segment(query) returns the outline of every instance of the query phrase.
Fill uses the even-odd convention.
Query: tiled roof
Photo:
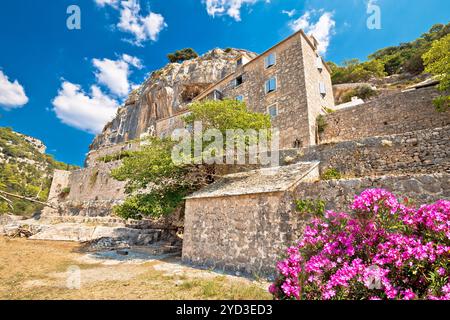
[[[187,197],[186,199],[218,197],[233,196],[251,194],[278,192],[286,191],[299,182],[318,166],[319,162],[301,162],[292,165],[254,170],[225,176],[218,181]]]

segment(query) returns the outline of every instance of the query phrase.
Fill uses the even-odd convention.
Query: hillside
[[[0,190],[36,199],[42,201],[47,200],[49,190],[54,169],[72,170],[76,167],[54,160],[52,156],[45,153],[45,147],[42,142],[34,138],[17,133],[6,127],[0,127]],[[29,216],[42,208],[42,206],[28,201],[10,198],[12,202],[13,210],[4,199],[0,199],[0,214],[9,213],[20,215]]]
[[[345,61],[341,66],[329,61],[329,65],[332,70],[332,78],[333,84],[352,83],[372,80],[399,74],[413,76],[421,74],[424,70],[424,65],[422,55],[430,49],[433,41],[438,40],[450,33],[450,23],[445,25],[439,24],[432,26],[430,30],[417,39],[413,41],[381,49],[368,56],[368,60],[363,62],[356,59],[352,59]]]

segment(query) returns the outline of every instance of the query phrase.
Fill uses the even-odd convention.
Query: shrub
[[[89,186],[92,187],[96,184],[99,173],[99,172],[96,168],[89,178]]]
[[[318,199],[314,200],[310,199],[306,199],[304,200],[300,199],[295,201],[296,206],[296,210],[301,213],[304,214],[313,212],[319,215],[323,215],[325,212],[325,201]]]
[[[336,169],[334,168],[328,168],[321,176],[322,180],[326,180],[341,179],[342,177],[341,173]]]
[[[64,198],[70,194],[71,189],[70,187],[66,187],[62,189],[59,195],[60,197]]]
[[[295,245],[287,249],[285,257],[277,263],[277,277],[269,290],[276,299],[372,299],[450,299],[450,201],[442,200],[416,208],[405,199],[402,203],[391,193],[383,189],[369,189],[356,196],[351,206],[352,214],[327,211],[324,216],[316,214],[306,226],[303,238]]]
[[[448,96],[440,96],[434,99],[433,102],[434,105],[436,109],[436,111],[441,112],[445,112],[449,109],[450,101],[450,95],[446,95]]]
[[[324,132],[327,125],[325,118],[323,115],[319,115],[316,120],[318,131],[319,133],[323,133]]]
[[[450,34],[445,37],[439,40],[434,42],[431,48],[428,52],[423,55],[424,62],[426,66],[425,71],[435,75],[440,82],[438,89],[446,94],[435,99],[434,103],[438,111],[445,111],[448,107],[449,102],[450,98],[449,94],[450,88]]]
[[[191,48],[184,48],[186,49],[178,50],[176,51],[167,55],[168,58],[171,63],[180,63],[184,61],[193,59],[198,57],[198,54]]]
[[[378,95],[377,91],[368,86],[361,86],[347,92],[341,97],[341,101],[339,102],[343,103],[350,102],[352,97],[356,96],[364,100]]]
[[[132,153],[131,151],[121,151],[121,152],[113,154],[103,156],[98,158],[98,161],[102,162],[107,163],[124,159],[130,157]]]

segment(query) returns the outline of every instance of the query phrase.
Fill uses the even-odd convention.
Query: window
[[[270,93],[271,92],[276,91],[277,87],[277,81],[275,77],[273,77],[266,81],[265,88],[266,93]]]
[[[319,56],[317,56],[316,62],[316,66],[319,71],[322,71],[323,69],[323,62],[321,57]]]
[[[243,58],[242,57],[240,58],[236,61],[236,63],[238,67],[242,65],[243,63]]]
[[[242,95],[238,95],[236,98],[237,101],[243,102],[244,101],[244,97]]]
[[[213,97],[212,97],[214,101],[223,100],[223,96],[222,92],[218,90],[214,90],[213,93]]]
[[[324,82],[319,82],[319,90],[320,94],[324,97],[327,93],[326,91],[326,87]]]
[[[243,77],[242,75],[238,77],[235,79],[235,87],[240,86],[243,82]]]
[[[277,54],[273,53],[269,55],[265,58],[265,67],[268,68],[269,68],[276,64],[276,55]]]
[[[278,114],[278,109],[276,104],[269,106],[268,109],[268,114],[269,114],[271,119],[275,118]]]

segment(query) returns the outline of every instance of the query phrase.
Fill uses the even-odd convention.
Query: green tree
[[[180,63],[186,60],[190,60],[198,57],[198,54],[191,48],[184,48],[186,49],[178,50],[176,51],[167,55],[168,58],[171,63]]]
[[[112,172],[112,176],[119,181],[127,181],[126,188],[127,197],[123,204],[119,205],[114,208],[115,213],[124,218],[140,219],[146,216],[157,217],[170,213],[183,205],[183,197],[214,181],[216,170],[216,164],[175,163],[172,159],[172,150],[177,143],[169,139],[152,137],[147,142],[146,146],[142,150],[130,153],[128,157],[123,160],[122,165]],[[191,114],[184,119],[188,127],[195,122],[201,121],[203,125],[203,130],[216,129],[223,133],[228,129],[257,130],[270,128],[270,118],[266,115],[248,112],[244,103],[232,100],[208,101],[192,104],[189,108]]]
[[[423,55],[423,59],[425,64],[425,71],[435,75],[440,82],[438,89],[445,93],[445,94],[436,99],[435,102],[436,108],[440,111],[446,111],[449,106],[450,97],[448,93],[450,89],[450,34],[441,39],[434,42],[431,48],[428,52]]]

